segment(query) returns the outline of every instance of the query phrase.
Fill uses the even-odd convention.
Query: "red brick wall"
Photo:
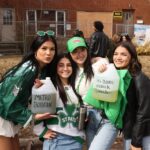
[[[52,9],[65,10],[68,12],[67,17],[68,20],[71,21],[76,21],[76,16],[75,12],[80,10],[85,11],[96,11],[100,12],[105,11],[105,12],[110,11],[126,9],[129,9],[129,4],[131,4],[132,8],[135,9],[134,18],[134,22],[136,22],[137,18],[140,17],[143,19],[145,24],[150,24],[150,14],[149,16],[150,8],[150,1],[148,0],[122,0],[124,1],[118,0],[38,0],[34,1],[30,0],[0,0],[0,7],[4,7],[8,8],[9,7],[15,7],[16,9],[16,16],[17,20],[20,20],[25,19],[25,11],[26,9],[39,8],[40,10],[41,6],[45,9]]]

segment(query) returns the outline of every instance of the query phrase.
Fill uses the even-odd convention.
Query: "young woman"
[[[88,49],[84,39],[80,37],[72,37],[74,38],[70,38],[67,42],[67,49],[74,63],[74,69],[76,73],[75,80],[75,87],[77,92],[82,98],[83,100],[91,84],[94,73],[95,72],[98,70],[98,67],[97,67],[100,61],[96,63],[92,66],[90,57]],[[86,129],[87,143],[88,148],[90,144],[93,139],[93,138],[97,131],[99,122],[101,117],[99,111],[100,110],[94,109],[90,106],[86,106],[88,107],[88,121]],[[107,60],[102,59],[105,61]]]
[[[44,120],[38,120],[34,127],[34,133],[40,137],[40,138],[44,138],[43,149],[44,150],[63,150],[61,149],[68,150],[82,150],[82,146],[85,138],[85,134],[83,130],[79,130],[78,128],[79,110],[81,103],[81,98],[76,92],[74,86],[74,76],[73,65],[68,54],[59,54],[57,58],[56,79],[55,85],[58,91],[58,97],[56,103],[56,113],[57,117],[47,119],[43,121]],[[37,116],[35,117],[39,119]]]
[[[149,150],[150,148],[150,116],[149,112],[150,108],[150,100],[149,102],[150,94],[149,90],[150,86],[150,80],[141,70],[141,65],[138,59],[135,47],[130,43],[126,42],[124,42],[117,47],[114,53],[113,60],[116,67],[116,68],[121,69],[119,68],[124,68],[128,69],[131,74],[132,78],[132,82],[131,83],[127,93],[127,105],[125,113],[123,119],[123,125],[124,145],[124,150],[129,150],[131,147],[131,150]]]
[[[47,73],[52,75],[50,71],[50,73],[46,72],[47,68],[49,68],[49,70],[53,70],[54,65],[53,65],[57,52],[57,47],[55,39],[51,36],[50,31],[44,32],[45,31],[41,31],[37,33],[37,34],[31,45],[30,49],[24,57],[22,61],[17,65],[11,69],[5,74],[0,82],[0,144],[3,149],[8,150],[19,150],[19,142],[18,137],[17,135],[21,126],[25,127],[30,122],[32,118],[32,114],[30,110],[28,109],[28,105],[31,94],[31,89],[33,85],[36,78],[40,78],[46,76]]]
[[[124,150],[142,150],[140,149],[149,150],[150,148],[150,116],[149,111],[150,107],[150,103],[149,99],[150,95],[148,91],[148,90],[150,86],[150,82],[149,78],[144,75],[141,70],[141,65],[138,59],[135,47],[130,43],[128,42],[124,42],[120,44],[119,44],[115,50],[113,54],[113,61],[115,65],[118,70],[127,70],[131,73],[132,78],[128,87],[127,91],[125,90],[124,90],[126,100],[125,99],[124,104],[122,100],[122,106],[118,107],[112,107],[116,109],[119,108],[120,110],[118,114],[122,114],[122,117],[120,117],[120,121],[123,122],[123,126],[124,144]],[[108,142],[103,141],[104,137],[103,130],[107,124],[105,123],[100,125],[100,128],[91,145],[90,150],[95,149],[93,150],[106,149],[104,150],[110,149],[111,145],[113,144],[113,140]],[[105,120],[109,121],[110,123],[110,117],[107,112],[108,112],[109,107],[106,112],[105,110],[104,116],[105,114]],[[108,66],[103,64],[101,67],[101,71],[104,71],[107,67]],[[117,123],[112,123],[112,120],[111,123],[115,130],[117,130]],[[102,141],[106,144],[106,148],[102,147],[103,143],[99,141]],[[110,104],[106,105],[110,107]],[[110,131],[108,135],[110,136]],[[127,80],[124,81],[127,82]]]

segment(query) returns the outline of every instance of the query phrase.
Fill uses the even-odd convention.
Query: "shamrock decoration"
[[[62,127],[66,127],[67,125],[71,125],[71,123],[73,127],[77,127],[77,125],[79,113],[77,110],[78,108],[74,105],[66,105],[65,108],[65,112],[63,111],[59,112],[60,122],[60,126]]]

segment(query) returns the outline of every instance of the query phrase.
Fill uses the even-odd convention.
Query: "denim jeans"
[[[43,150],[82,150],[82,146],[84,146],[73,138],[73,137],[62,134],[59,134],[56,136],[57,137],[50,140],[44,140],[43,146]]]
[[[110,150],[110,149],[114,142],[118,134],[118,129],[107,119],[102,119],[100,123],[100,125],[96,135],[95,136],[90,146],[89,150]]]
[[[99,127],[100,122],[102,119],[102,117],[100,115],[100,110],[90,108],[90,109],[87,110],[88,118],[88,122],[86,126],[86,137],[87,147],[89,148],[90,145],[93,139],[96,134]]]
[[[145,136],[147,137],[144,137],[142,141],[142,146],[143,144],[142,150],[150,150],[150,136]],[[124,139],[124,150],[130,150],[131,143],[131,139],[126,139],[128,140]]]

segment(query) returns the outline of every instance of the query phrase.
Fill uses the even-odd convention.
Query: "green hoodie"
[[[85,102],[95,107],[104,111],[107,117],[117,128],[121,129],[123,124],[122,117],[123,119],[123,114],[124,114],[127,102],[126,93],[129,86],[130,85],[131,77],[130,72],[129,74],[128,70],[117,70],[119,77],[120,77],[120,81],[118,95],[117,101],[112,103],[108,102],[106,102],[93,98],[92,93],[93,89],[93,85],[91,85],[88,91],[86,97],[85,95],[84,102]]]

